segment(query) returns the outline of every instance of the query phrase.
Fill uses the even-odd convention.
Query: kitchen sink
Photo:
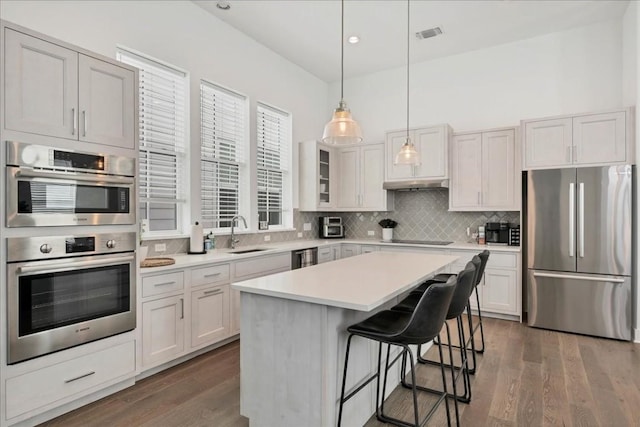
[[[269,250],[265,248],[253,248],[255,249],[236,250],[229,252],[232,254],[244,254],[248,253],[264,251]]]

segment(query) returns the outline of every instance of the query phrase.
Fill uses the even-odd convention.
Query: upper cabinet
[[[449,178],[448,169],[448,146],[451,129],[447,124],[409,130],[409,136],[414,144],[421,158],[421,164],[416,166],[394,164],[395,157],[406,140],[407,131],[395,131],[386,133],[386,156],[385,181],[396,181],[422,179],[445,179]]]
[[[513,128],[483,132],[456,134],[452,137],[451,148],[451,174],[449,196],[450,210],[457,211],[515,211],[520,210],[520,170],[518,146],[516,139],[517,131]]]
[[[383,189],[384,169],[384,147],[383,143],[375,144],[363,144],[340,147],[328,145],[315,141],[307,141],[299,143],[299,199],[300,211],[384,211],[392,209],[393,195]]]
[[[356,146],[338,148],[338,173],[340,184],[338,195],[338,209],[343,210],[376,210],[386,211],[392,209],[392,195],[382,188],[384,176],[384,144],[364,144]]]
[[[304,141],[299,143],[299,202],[300,210],[305,211],[316,211],[329,210],[337,206],[336,193],[336,178],[337,174],[336,159],[336,151],[335,147],[321,143],[317,141]]]
[[[635,163],[633,133],[633,117],[631,108],[626,110],[537,120],[527,120],[522,122],[524,142],[524,169],[537,169],[556,168],[576,166],[592,166],[621,163]]]
[[[131,149],[135,149],[135,99],[136,81],[135,72],[125,66],[97,59],[48,41],[5,27],[5,71],[4,86],[5,128],[9,130],[102,144]]]

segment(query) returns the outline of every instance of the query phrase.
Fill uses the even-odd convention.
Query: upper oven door
[[[135,224],[135,181],[132,177],[24,168],[9,166],[6,168],[7,182],[6,217],[7,227],[125,224]]]
[[[134,253],[126,253],[7,264],[8,284],[8,312],[9,364],[134,329],[136,323],[135,270]]]

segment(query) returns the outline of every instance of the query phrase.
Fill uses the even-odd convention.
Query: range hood
[[[383,189],[388,190],[417,190],[424,189],[449,188],[449,179],[418,179],[416,180],[394,181],[383,182]]]

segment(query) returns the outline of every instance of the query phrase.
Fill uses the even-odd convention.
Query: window
[[[186,73],[173,67],[120,48],[117,53],[117,60],[139,68],[139,194],[141,219],[149,219],[149,231],[156,234],[180,234],[182,211],[188,202],[184,196],[186,185],[186,156],[185,147],[187,139],[187,100],[188,78]]]
[[[205,228],[223,229],[231,227],[231,219],[235,216],[241,214],[247,217],[247,197],[241,197],[248,195],[248,170],[245,158],[246,146],[248,145],[247,130],[248,101],[245,96],[214,84],[202,81],[200,86],[201,102],[201,175],[202,223]]]
[[[292,212],[290,167],[291,163],[291,122],[289,114],[265,104],[257,103],[257,177],[258,199],[258,213],[260,221],[267,221],[270,226],[292,227]]]

